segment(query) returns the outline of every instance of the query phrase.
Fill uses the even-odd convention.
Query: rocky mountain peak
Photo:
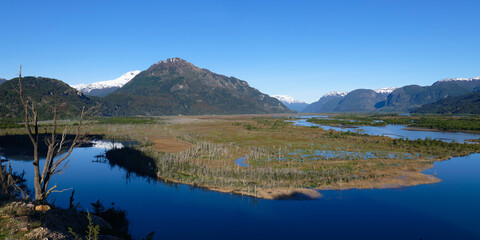
[[[177,58],[169,58],[165,60],[162,60],[152,65],[147,71],[152,70],[157,70],[165,68],[179,68],[183,67],[198,68],[191,63],[181,58],[175,57]]]

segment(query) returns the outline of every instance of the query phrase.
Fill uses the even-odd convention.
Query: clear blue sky
[[[206,68],[218,73],[248,81],[250,85],[268,94],[286,94],[311,103],[328,91],[348,91],[359,88],[376,88],[411,84],[428,85],[439,79],[454,77],[474,77],[480,75],[480,1],[426,1],[416,0],[378,1],[344,0],[326,1],[93,1],[37,1],[5,0],[0,2],[0,77],[9,79],[17,76],[19,63],[23,65],[24,75],[52,77],[74,84],[113,79],[130,70],[144,70],[157,61],[172,57],[181,57],[200,67]]]

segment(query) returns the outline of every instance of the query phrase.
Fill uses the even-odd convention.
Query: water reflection
[[[417,186],[398,189],[382,189],[333,191],[321,191],[323,198],[312,201],[282,201],[255,199],[215,192],[193,186],[151,180],[147,177],[137,176],[134,172],[127,175],[127,171],[118,165],[93,162],[96,156],[105,153],[105,149],[90,147],[75,149],[71,156],[70,166],[64,174],[55,176],[51,183],[58,183],[58,189],[75,187],[75,200],[85,208],[89,208],[91,203],[101,199],[105,202],[113,202],[119,207],[127,211],[134,237],[139,239],[154,230],[156,239],[303,239],[311,238],[338,239],[480,239],[480,209],[478,205],[480,198],[480,154],[474,154],[435,164],[435,170],[442,182],[435,184]],[[12,167],[17,171],[26,170],[27,185],[33,185],[32,163],[24,161],[12,161]],[[50,200],[54,199],[57,205],[68,207],[70,193],[53,193]]]

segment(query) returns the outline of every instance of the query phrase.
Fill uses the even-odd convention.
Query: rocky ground
[[[75,239],[69,229],[81,237],[86,233],[89,223],[86,212],[73,209],[64,209],[56,207],[52,205],[34,203],[34,202],[15,199],[0,201],[0,239],[50,239],[54,240],[59,239]],[[122,236],[123,233],[116,232],[108,222],[97,216],[91,214],[92,221],[91,225],[96,226],[100,226],[100,234],[98,239],[128,239],[129,237]]]

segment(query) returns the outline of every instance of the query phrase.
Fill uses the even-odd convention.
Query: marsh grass
[[[476,144],[447,143],[433,139],[417,140],[406,140],[348,132],[327,131],[320,128],[299,127],[294,125],[285,118],[234,116],[224,117],[204,116],[198,119],[192,117],[166,118],[153,118],[153,122],[143,123],[105,123],[88,125],[86,131],[112,139],[136,140],[140,143],[126,154],[117,149],[112,151],[111,156],[126,168],[150,177],[162,179],[166,181],[184,183],[224,191],[244,193],[255,196],[260,189],[272,189],[297,187],[326,188],[375,187],[427,183],[438,181],[420,173],[435,162],[480,151],[480,146]],[[167,137],[177,139],[192,144],[186,150],[179,152],[163,152],[156,150],[152,143],[157,139]],[[234,160],[245,156],[250,167],[240,167],[234,164]]]

